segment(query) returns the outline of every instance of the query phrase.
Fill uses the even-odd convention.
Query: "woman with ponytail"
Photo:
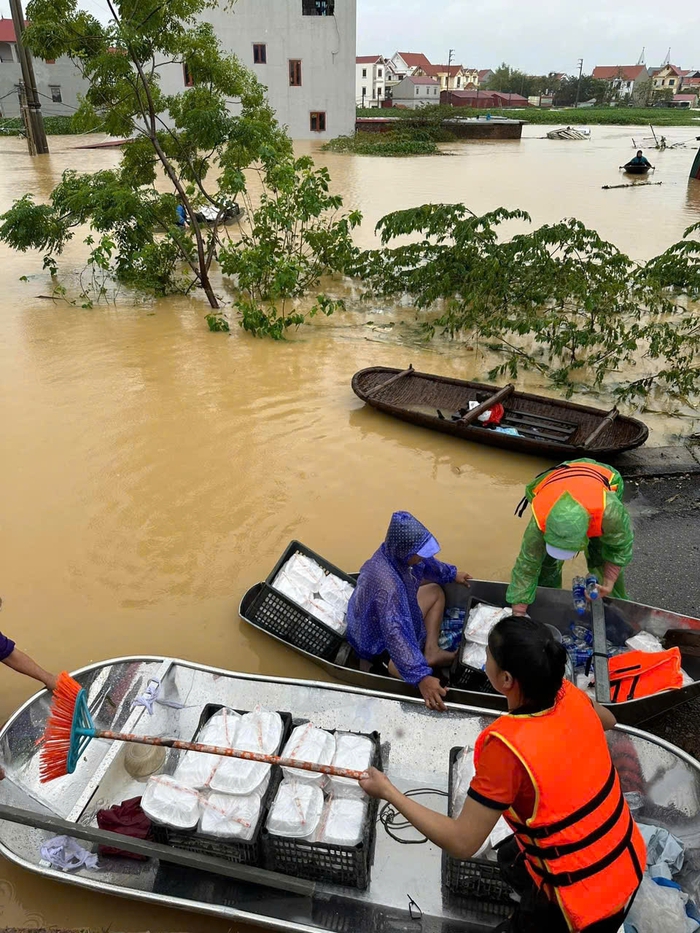
[[[609,753],[604,731],[615,726],[614,716],[564,679],[566,653],[546,625],[531,619],[511,616],[499,622],[490,633],[485,670],[493,687],[506,698],[509,712],[488,726],[478,738],[474,754],[475,773],[462,811],[453,818],[439,814],[400,793],[383,774],[373,769],[360,784],[369,795],[386,799],[429,839],[457,859],[471,858],[482,846],[502,815],[514,833],[499,849],[498,856],[504,875],[521,897],[513,917],[498,929],[515,933],[617,933],[639,885],[646,860],[644,842],[633,821]]]

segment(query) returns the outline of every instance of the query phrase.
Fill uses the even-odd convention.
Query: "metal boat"
[[[293,894],[151,859],[142,862],[101,856],[99,870],[60,872],[41,859],[40,848],[47,838],[46,831],[2,821],[0,825],[0,852],[13,863],[49,879],[150,904],[160,904],[293,933],[368,931],[388,933],[479,933],[493,928],[503,917],[508,905],[453,898],[441,888],[441,854],[435,846],[400,845],[379,826],[371,882],[364,891],[315,883],[305,895]],[[451,706],[446,714],[430,713],[419,700],[329,684],[237,673],[170,658],[133,656],[110,660],[85,667],[74,675],[88,692],[90,710],[99,728],[191,738],[203,707],[213,701],[239,709],[251,709],[258,703],[310,719],[322,727],[381,733],[383,768],[401,789],[427,787],[443,793],[448,785],[448,759],[451,746],[471,744],[495,714],[483,709]],[[74,774],[40,785],[37,741],[42,735],[49,707],[49,696],[44,690],[25,703],[0,731],[0,746],[8,778],[2,784],[4,803],[39,814],[52,814],[83,827],[94,825],[96,810],[141,794],[145,786],[125,771],[123,744],[93,740]],[[685,844],[688,869],[679,877],[684,889],[696,897],[700,883],[695,858],[700,850],[700,763],[664,741],[627,727],[608,734],[612,752],[629,756],[631,742],[643,790],[641,808],[634,815],[668,828]],[[159,683],[159,701],[153,705],[153,714],[134,702],[154,679]],[[444,805],[444,796],[422,798],[437,809]]]
[[[416,689],[400,680],[361,669],[359,660],[346,641],[341,644],[334,659],[329,660],[302,649],[271,631],[267,622],[254,614],[254,606],[257,595],[265,584],[259,583],[249,589],[243,597],[239,611],[243,620],[308,657],[340,680],[360,687],[413,697],[417,696]],[[606,622],[623,627],[632,635],[644,630],[662,639],[669,630],[682,630],[700,633],[700,619],[649,606],[629,600],[604,599]],[[608,704],[619,722],[636,725],[683,704],[700,695],[700,658],[697,651],[684,653],[681,645],[684,670],[694,681],[682,688],[619,703]],[[562,632],[567,632],[571,622],[581,623],[581,617],[575,615],[570,591],[538,587],[536,599],[529,611],[532,616],[558,628]],[[447,607],[465,607],[471,596],[497,606],[506,606],[507,583],[473,579],[469,588],[454,584],[446,587]],[[505,699],[488,688],[484,677],[484,689],[466,689],[451,685],[448,696],[451,702],[505,711]],[[584,616],[584,624],[590,624]]]

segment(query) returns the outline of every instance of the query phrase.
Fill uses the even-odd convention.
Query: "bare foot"
[[[445,650],[439,649],[437,646],[431,647],[426,646],[425,652],[426,662],[432,667],[444,667],[450,665],[457,655],[457,651],[450,652]]]

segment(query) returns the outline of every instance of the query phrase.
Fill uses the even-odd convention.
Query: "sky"
[[[423,52],[434,63],[446,63],[450,47],[454,49],[453,62],[479,68],[495,68],[503,61],[528,73],[543,74],[551,71],[575,74],[579,58],[584,58],[584,73],[590,73],[595,65],[636,64],[644,47],[646,65],[659,66],[671,47],[671,62],[683,68],[700,69],[700,5],[696,3],[666,6],[657,0],[590,0],[581,5],[568,0],[489,0],[485,3],[448,0],[357,0],[357,55],[390,55],[397,51]],[[85,0],[80,4],[103,18],[107,9],[105,0]],[[8,0],[0,0],[0,14],[10,17]]]

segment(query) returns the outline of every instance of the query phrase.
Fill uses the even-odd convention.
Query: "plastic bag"
[[[192,751],[188,751],[180,761],[174,774],[175,780],[189,787],[200,789],[209,787],[218,769],[225,760],[221,756]],[[237,728],[241,715],[225,707],[209,719],[197,737],[197,742],[201,744],[215,745],[231,748],[235,747]]]
[[[283,569],[275,578],[272,585],[272,587],[298,604],[303,606],[306,601],[311,597],[310,588],[300,584],[296,579],[291,579]]]
[[[331,763],[335,750],[335,739],[333,735],[323,730],[319,729],[309,722],[295,728],[286,744],[282,753],[283,757],[327,765]],[[316,784],[320,786],[325,782],[325,774],[300,769],[288,768],[282,768],[285,778],[303,782]]]
[[[697,928],[697,923],[686,916],[685,905],[688,897],[675,887],[662,887],[645,874],[624,924],[625,933],[689,933]]]
[[[452,817],[458,817],[464,805],[471,782],[475,774],[475,770],[473,758],[474,750],[470,747],[465,747],[455,760],[453,764],[452,779]]]
[[[328,574],[325,578],[318,591],[320,596],[331,606],[337,611],[345,615],[348,603],[353,591],[353,587],[348,583],[344,581],[332,574]]]
[[[511,614],[511,608],[494,607],[479,603],[470,613],[465,630],[465,638],[470,641],[484,646],[488,645],[488,638],[491,630],[497,622]]]
[[[345,610],[338,610],[319,596],[315,597],[305,602],[304,607],[316,618],[323,622],[332,629],[340,634],[344,634],[347,628],[345,616]]]
[[[319,824],[324,804],[323,792],[317,785],[290,780],[284,780],[279,787],[267,819],[267,829],[271,834],[295,838],[309,838],[313,837]]]
[[[337,767],[364,771],[370,766],[374,751],[374,743],[369,737],[355,734],[337,732],[336,737],[336,748],[331,764]],[[345,798],[362,799],[367,797],[357,781],[351,778],[329,776],[329,785],[330,791],[336,798]]]
[[[348,846],[356,846],[362,841],[367,804],[365,800],[329,797],[325,806],[315,841],[330,844]]]
[[[304,588],[311,593],[318,592],[318,589],[324,580],[326,575],[322,567],[312,559],[297,551],[285,564],[283,569],[287,576],[298,585]]]
[[[630,649],[635,650],[653,653],[661,652],[665,649],[658,638],[649,632],[643,631],[632,637],[627,639],[625,643]]]
[[[199,831],[205,835],[249,841],[253,837],[261,815],[261,797],[257,794],[233,797],[220,794],[211,794],[207,799],[202,801]]]
[[[183,830],[194,829],[199,821],[200,811],[200,796],[197,791],[178,782],[169,776],[158,775],[150,778],[142,798],[141,807],[148,817],[154,822],[174,828]]]
[[[462,664],[480,670],[484,669],[487,659],[486,646],[467,641],[462,651],[461,660]]]
[[[245,714],[241,717],[236,734],[236,746],[239,750],[273,754],[277,752],[281,741],[283,726],[279,713],[257,707],[254,711]],[[227,759],[222,760],[210,782],[211,790],[237,795],[246,795],[256,792],[260,794],[264,793],[263,783],[269,780],[271,765],[242,759]]]

